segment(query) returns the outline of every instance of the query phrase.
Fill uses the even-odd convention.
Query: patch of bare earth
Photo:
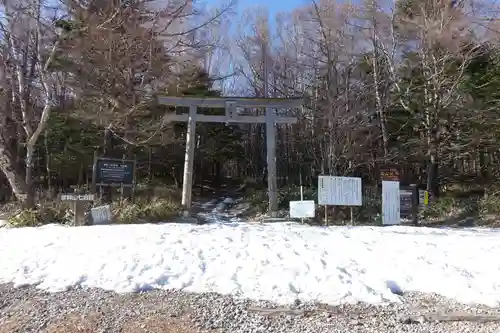
[[[95,290],[77,290],[50,294],[38,291],[31,287],[19,289],[4,285],[0,285],[0,333],[97,333],[101,332],[118,333],[202,333],[215,331],[204,331],[195,327],[189,317],[189,303],[173,302],[168,294],[162,296],[158,293],[130,294],[118,294]]]
[[[119,323],[115,328],[117,332],[130,333],[201,333],[202,331],[193,327],[189,320],[184,318],[172,319],[156,315],[147,317],[139,316],[125,320],[123,323]],[[103,331],[100,325],[104,319],[102,315],[97,314],[93,316],[66,315],[61,318],[55,318],[44,327],[40,332],[53,333],[94,333]],[[30,318],[19,316],[15,316],[0,325],[0,333],[4,333],[25,332],[24,327],[29,323],[25,322]]]
[[[144,317],[140,316],[128,319],[116,328],[122,332],[131,333],[198,333],[200,330],[193,328],[188,319],[171,319],[160,316],[154,316]],[[46,330],[47,333],[92,333],[99,332],[100,328],[99,326],[100,320],[98,316],[91,318],[84,318],[77,316],[70,316],[72,317],[63,318],[49,325]]]
[[[131,318],[117,325],[116,331],[127,333],[200,333],[203,332],[193,327],[189,320],[183,319],[175,319],[165,318],[161,316],[153,316],[145,317],[139,316],[135,318]],[[53,333],[94,333],[102,331],[101,324],[103,315],[96,315],[92,316],[67,315],[60,318],[56,318],[49,322],[45,328],[42,328],[40,332]],[[15,316],[0,324],[0,333],[6,333],[25,332],[25,328],[30,318],[21,316]]]

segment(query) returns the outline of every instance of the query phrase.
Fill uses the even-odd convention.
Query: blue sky
[[[271,17],[275,14],[281,11],[288,11],[301,5],[310,2],[306,0],[238,0],[238,6],[240,11],[246,8],[258,5],[267,7],[270,11]]]

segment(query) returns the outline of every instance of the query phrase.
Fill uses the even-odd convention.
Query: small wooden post
[[[353,208],[353,206],[350,206],[350,219],[351,225],[354,225]]]
[[[418,188],[416,184],[411,184],[412,200],[412,224],[414,225],[418,225],[419,223],[418,219],[419,203],[419,193]]]
[[[120,183],[120,198],[123,202],[124,199],[129,199],[129,189],[126,190],[124,184],[122,183]],[[126,158],[126,153],[122,154],[122,161],[125,162]],[[130,189],[130,193],[131,191],[133,189]],[[130,195],[131,197],[131,192]]]
[[[302,173],[301,171],[299,176],[300,188],[300,200],[303,201],[303,186],[302,177]],[[304,224],[304,218],[301,218],[301,223]]]
[[[84,202],[79,201],[75,201],[73,202],[74,210],[74,218],[73,225],[76,226],[84,226],[85,224],[85,219]]]
[[[328,226],[328,214],[327,207],[329,206],[325,205],[324,207],[325,207],[324,211],[325,225],[326,226]]]
[[[92,193],[96,193],[97,185],[96,187],[97,171],[97,165],[98,153],[97,149],[95,150],[94,151],[93,163],[92,174],[92,186],[91,184]]]
[[[134,155],[133,173],[133,180],[131,192],[131,197],[132,203],[135,203],[135,194],[137,184],[136,181],[136,174],[137,166],[136,155]]]

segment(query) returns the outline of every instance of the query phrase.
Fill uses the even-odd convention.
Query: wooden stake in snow
[[[189,114],[167,114],[164,118],[165,122],[173,121],[182,122],[187,122],[186,150],[185,156],[182,197],[182,204],[184,207],[186,216],[190,215],[194,156],[195,148],[196,122],[227,123],[266,123],[267,161],[268,175],[273,181],[268,182],[269,200],[269,213],[271,217],[276,217],[278,208],[277,199],[276,170],[276,131],[275,124],[294,124],[298,121],[296,117],[288,117],[278,116],[274,114],[273,110],[280,108],[299,108],[303,104],[302,99],[298,98],[285,99],[275,98],[248,98],[236,97],[232,98],[194,97],[175,97],[161,96],[157,99],[160,104],[172,106],[189,107]],[[266,112],[265,116],[241,116],[236,114],[236,107],[259,108],[265,108]],[[225,115],[203,115],[197,113],[197,107],[216,108],[225,108]]]
[[[68,193],[66,194],[60,194],[58,198],[62,201],[69,202],[73,204],[74,215],[73,222],[73,226],[85,226],[85,203],[91,202],[95,200],[95,194],[86,194]]]

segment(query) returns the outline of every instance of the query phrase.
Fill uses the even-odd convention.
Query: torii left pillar
[[[196,142],[196,124],[197,106],[192,104],[189,108],[188,120],[187,123],[186,146],[184,166],[183,176],[183,180],[182,201],[181,203],[184,208],[184,215],[189,217],[192,200],[193,166],[194,168],[194,157]]]

